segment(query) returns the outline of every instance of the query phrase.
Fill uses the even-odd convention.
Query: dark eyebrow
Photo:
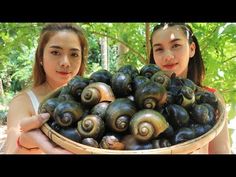
[[[168,43],[173,43],[182,39],[178,38],[176,38],[172,40]],[[153,45],[153,47],[157,47],[162,45],[159,43],[157,43]]]
[[[50,48],[61,49],[62,51],[63,48],[59,46],[55,46],[54,45],[50,46]],[[80,49],[76,48],[72,48],[69,50],[74,51],[80,51]]]

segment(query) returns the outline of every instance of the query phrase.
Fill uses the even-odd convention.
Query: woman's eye
[[[76,57],[80,56],[76,53],[72,53],[71,56]]]
[[[156,52],[162,51],[164,49],[160,48],[156,48],[155,51]]]
[[[179,44],[175,44],[174,43],[173,48],[177,48],[182,45]]]
[[[61,54],[57,51],[51,51],[51,54],[55,55],[59,55]]]

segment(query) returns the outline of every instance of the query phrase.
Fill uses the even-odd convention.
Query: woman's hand
[[[68,151],[61,148],[54,143],[39,129],[49,118],[49,114],[48,113],[44,113],[42,114],[37,115],[30,117],[32,118],[27,118],[23,119],[20,123],[21,133],[18,140],[18,145],[22,148],[29,151],[34,151],[38,149],[42,151],[47,154],[70,154],[72,153]]]

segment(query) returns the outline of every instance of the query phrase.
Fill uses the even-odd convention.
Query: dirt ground
[[[0,154],[1,154],[5,153],[3,151],[3,149],[7,135],[6,133],[7,127],[6,125],[0,125]]]

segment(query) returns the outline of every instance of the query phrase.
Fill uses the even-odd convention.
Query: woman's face
[[[189,58],[194,56],[195,52],[195,46],[194,41],[190,46],[187,37],[179,26],[170,26],[172,27],[167,27],[161,28],[154,32],[152,39],[153,52],[153,56],[156,64],[163,70],[166,71],[170,71],[167,73],[175,72],[177,76],[183,77],[186,78],[187,76]]]
[[[46,79],[50,84],[51,85],[58,87],[64,85],[76,75],[77,75],[82,63],[82,51],[80,42],[78,37],[74,32],[62,31],[54,34],[50,39],[46,45],[44,50],[43,59],[43,64],[46,75]]]

